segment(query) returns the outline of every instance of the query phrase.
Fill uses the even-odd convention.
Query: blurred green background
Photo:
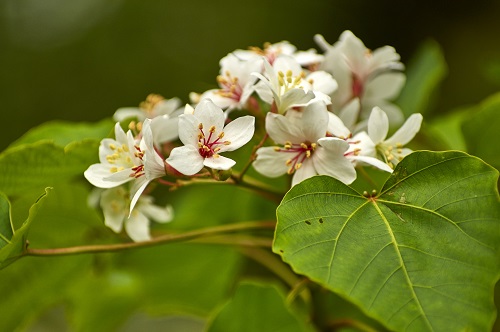
[[[69,1],[57,0],[0,0],[0,97],[4,124],[0,130],[0,149],[4,148],[30,128],[45,121],[57,119],[81,121],[95,121],[112,115],[119,106],[135,106],[150,93],[158,93],[168,98],[177,96],[187,103],[190,91],[202,92],[215,85],[219,59],[235,49],[262,45],[265,41],[274,42],[288,40],[301,49],[316,47],[312,38],[317,32],[333,43],[344,29],[350,29],[372,49],[385,45],[394,45],[406,64],[423,40],[433,38],[442,46],[449,70],[434,107],[440,112],[447,112],[457,107],[476,103],[500,89],[500,1],[490,0],[462,1],[416,1],[311,0],[307,1],[259,0],[240,2],[222,0],[202,1],[198,0],[170,1],[88,0]]]

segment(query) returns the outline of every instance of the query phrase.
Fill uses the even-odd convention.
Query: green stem
[[[274,229],[276,224],[274,221],[250,221],[240,223],[217,226],[178,234],[167,234],[156,237],[149,241],[112,244],[90,245],[61,248],[41,249],[26,249],[23,255],[30,256],[55,256],[81,254],[111,252],[119,251],[136,248],[141,248],[175,242],[187,241],[202,237],[221,234],[254,229]],[[247,239],[246,244],[249,243]]]

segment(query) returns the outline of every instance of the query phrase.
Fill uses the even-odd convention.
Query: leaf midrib
[[[372,200],[374,206],[387,228],[388,232],[391,237],[391,241],[394,246],[395,252],[396,252],[403,272],[408,285],[411,291],[413,297],[416,301],[421,315],[424,319],[426,324],[429,328],[430,331],[434,331],[434,330],[427,316],[424,311],[419,299],[416,293],[415,294],[414,286],[410,278],[399,248],[399,246],[388,221],[375,200]],[[409,325],[404,329],[406,330]]]

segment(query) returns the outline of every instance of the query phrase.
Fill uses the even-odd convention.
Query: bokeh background
[[[438,112],[444,113],[465,105],[475,104],[500,89],[500,0],[465,1],[413,0],[400,1],[324,0],[293,1],[277,0],[228,1],[224,0],[142,1],[122,0],[0,0],[0,97],[3,123],[0,129],[0,149],[4,148],[30,128],[48,120],[94,121],[111,116],[118,107],[135,106],[150,93],[158,93],[168,98],[176,96],[187,102],[189,91],[202,92],[215,85],[219,59],[235,49],[287,40],[301,49],[316,47],[312,38],[317,32],[333,43],[344,29],[350,29],[372,49],[385,45],[393,45],[406,63],[425,39],[434,39],[441,45],[448,65],[448,73],[434,105]]]
[[[403,63],[407,63],[426,40],[433,39],[440,45],[448,67],[446,75],[432,104],[434,112],[428,114],[435,117],[478,103],[500,89],[500,0],[377,0],[310,0],[306,1],[276,0],[231,1],[225,0],[139,1],[121,0],[0,0],[0,110],[3,120],[0,129],[0,151],[32,127],[50,120],[95,121],[112,115],[118,107],[136,106],[150,93],[158,93],[167,98],[178,97],[187,103],[190,91],[202,92],[215,86],[219,59],[235,49],[288,40],[302,50],[314,47],[313,36],[320,32],[331,44],[337,40],[342,31],[348,29],[364,41],[366,46],[373,49],[386,45],[393,45],[401,56]],[[131,331],[146,327],[146,322],[137,318],[128,325]],[[204,324],[185,321],[185,330],[201,329]],[[49,312],[48,318],[60,316],[61,312]],[[57,319],[51,326],[57,327]],[[38,331],[36,326],[30,331]]]

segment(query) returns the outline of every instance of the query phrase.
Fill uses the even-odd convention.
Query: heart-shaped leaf
[[[291,189],[277,210],[278,222],[273,249],[298,272],[347,298],[391,329],[399,331],[490,331],[495,317],[493,290],[500,273],[500,207],[497,188],[498,171],[476,158],[461,152],[422,152],[413,153],[400,162],[378,196],[362,195],[335,179],[323,176],[309,179]]]

